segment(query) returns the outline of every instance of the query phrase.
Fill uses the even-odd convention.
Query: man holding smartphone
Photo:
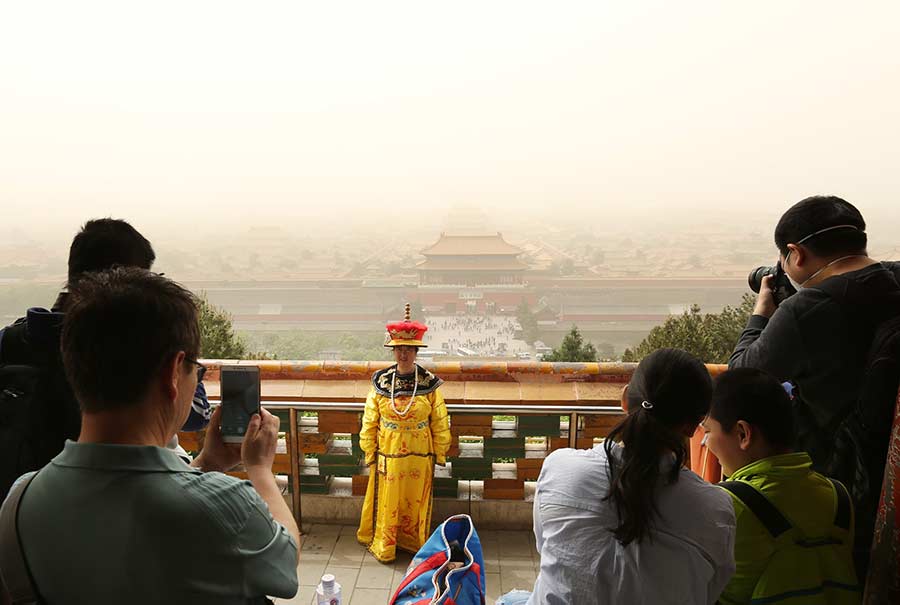
[[[221,431],[223,440],[227,443],[242,443],[246,430],[253,415],[260,413],[260,375],[258,366],[238,365],[223,365],[220,369],[221,401],[222,414]]]
[[[11,592],[31,576],[36,594],[48,603],[87,604],[150,603],[237,604],[266,603],[266,596],[291,597],[296,593],[299,531],[272,474],[279,420],[263,409],[251,417],[241,446],[225,444],[219,428],[221,411],[214,412],[201,454],[189,465],[165,445],[187,419],[200,370],[198,313],[194,296],[174,282],[145,270],[121,268],[86,276],[72,288],[63,328],[61,347],[65,372],[82,408],[82,427],[78,442],[68,441],[62,453],[41,470],[18,479],[3,507],[2,517],[15,519],[16,536],[3,535],[0,570]],[[247,483],[220,473],[242,461],[251,481]],[[20,549],[4,547],[18,542]]]

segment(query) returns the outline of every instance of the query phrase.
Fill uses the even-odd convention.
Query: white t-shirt
[[[621,603],[629,605],[714,604],[734,571],[735,516],[730,496],[686,469],[682,469],[677,482],[664,486],[662,478],[656,494],[659,516],[655,518],[650,534],[640,543],[620,544],[611,531],[619,524],[613,503],[602,499],[609,493],[608,460],[602,444],[591,450],[564,449],[553,452],[545,461],[538,482],[534,506],[534,530],[541,559],[540,570],[529,605],[585,605]],[[675,458],[670,455],[661,459],[661,469],[671,468]],[[615,446],[614,456],[621,452],[621,446]]]

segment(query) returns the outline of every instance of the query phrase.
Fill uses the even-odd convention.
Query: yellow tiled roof
[[[521,249],[506,242],[499,232],[492,235],[448,235],[442,233],[440,239],[434,244],[420,253],[426,256],[440,256],[444,255],[461,256],[496,255],[518,255],[524,253]]]

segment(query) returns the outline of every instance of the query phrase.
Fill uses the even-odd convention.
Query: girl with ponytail
[[[616,603],[635,605],[714,604],[734,571],[733,547],[735,528],[734,508],[728,496],[683,466],[688,459],[687,441],[710,408],[712,384],[706,367],[688,352],[661,348],[639,363],[621,399],[628,414],[611,432],[605,441],[591,450],[559,449],[546,458],[539,478],[534,507],[534,527],[541,563],[533,594],[526,599],[522,593],[501,598],[497,603],[560,604],[594,605]]]
[[[700,361],[687,352],[676,349],[661,349],[652,353],[639,364],[623,394],[623,406],[629,414],[609,434],[603,444],[608,462],[609,493],[603,498],[614,506],[619,521],[612,530],[616,539],[623,545],[646,539],[657,512],[654,494],[661,485],[676,484],[688,458],[687,441],[707,414],[711,405],[712,383],[708,371]],[[674,455],[674,463],[663,466],[660,462],[661,456],[670,459]]]

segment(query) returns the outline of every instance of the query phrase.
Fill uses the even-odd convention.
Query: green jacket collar
[[[761,475],[769,477],[799,475],[807,475],[811,470],[812,460],[806,452],[797,452],[764,458],[751,463],[735,471],[729,480],[750,480],[756,476]]]

